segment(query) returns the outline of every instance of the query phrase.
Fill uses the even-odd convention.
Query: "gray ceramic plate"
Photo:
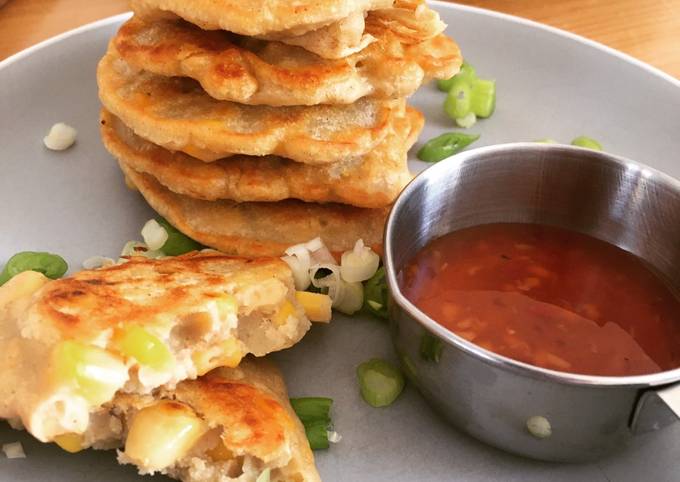
[[[101,146],[97,127],[98,104],[95,80],[95,65],[124,16],[119,16],[65,34],[0,63],[0,263],[19,250],[50,250],[64,255],[75,270],[85,258],[95,254],[115,256],[125,241],[138,238],[142,223],[153,215],[138,195],[126,189],[115,163]],[[476,9],[439,3],[434,4],[480,75],[498,80],[499,99],[496,115],[471,130],[482,134],[479,145],[550,137],[567,142],[577,135],[588,134],[600,140],[609,151],[635,159],[680,177],[680,82],[631,59],[583,39],[529,22]],[[385,325],[377,320],[336,318],[330,326],[317,326],[297,347],[276,356],[284,370],[292,396],[325,395],[335,399],[334,421],[344,440],[326,452],[317,453],[318,468],[326,481],[500,480],[535,481],[678,480],[677,461],[680,454],[680,424],[638,440],[625,452],[594,465],[562,465],[539,463],[498,452],[452,429],[428,407],[418,393],[409,387],[392,407],[374,410],[361,401],[355,381],[355,365],[373,356],[393,357]],[[105,482],[143,480],[130,468],[117,467],[113,454],[89,451],[71,456],[52,445],[42,445],[0,423],[0,443],[22,440],[29,458],[22,460],[0,459],[0,481]],[[422,140],[452,127],[440,109],[444,97],[432,86],[424,86],[412,102],[426,113],[428,122]],[[50,126],[62,120],[78,128],[78,144],[63,153],[48,152],[40,141]]]

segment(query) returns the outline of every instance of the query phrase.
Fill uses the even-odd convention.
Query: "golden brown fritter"
[[[211,163],[206,163],[180,152],[172,152],[148,142],[137,136],[119,120],[103,109],[101,119],[101,130],[103,142],[111,154],[136,171],[152,175],[163,185],[175,193],[203,200],[227,199],[240,202],[272,202],[290,198],[294,198],[310,202],[339,202],[361,207],[376,208],[389,206],[412,177],[408,169],[406,152],[415,141],[422,128],[424,121],[422,114],[409,107],[406,116],[395,119],[392,131],[378,147],[361,158],[347,162],[313,166],[274,156],[257,157],[237,155]]]
[[[111,49],[133,67],[165,76],[184,76],[196,79],[212,98],[232,101],[244,104],[281,106],[287,105],[349,104],[365,96],[394,99],[411,95],[422,83],[434,78],[449,78],[457,72],[462,61],[458,45],[442,34],[433,37],[413,31],[410,24],[418,18],[415,9],[403,9],[403,15],[390,17],[389,22],[384,11],[371,12],[367,20],[368,30],[377,40],[360,52],[339,60],[326,60],[301,48],[279,43],[235,36],[221,31],[204,31],[182,20],[149,22],[134,17],[121,27],[111,44]]]
[[[340,58],[355,52],[366,46],[371,40],[370,36],[364,34],[364,16],[367,11],[391,7],[394,0],[304,0],[293,2],[286,0],[259,0],[244,2],[237,0],[221,0],[217,1],[205,0],[132,0],[130,4],[136,14],[154,21],[165,18],[181,17],[205,30],[224,30],[248,36],[270,39],[301,46],[326,58]]]
[[[295,200],[289,200],[272,203],[237,203],[230,201],[203,201],[176,194],[165,188],[151,176],[139,173],[121,162],[121,168],[130,181],[136,186],[149,204],[176,227],[189,236],[206,245],[230,254],[242,256],[280,256],[292,245],[304,242],[320,236],[331,251],[338,253],[351,249],[360,237],[366,244],[381,252],[383,230],[388,208],[368,209],[332,203],[326,204],[307,203]]]
[[[156,144],[174,151],[180,150],[205,161],[213,161],[233,154],[262,155],[272,154],[311,164],[322,164],[346,160],[365,154],[379,144],[387,134],[393,117],[403,115],[405,104],[403,100],[384,101],[364,99],[349,105],[330,105],[284,107],[252,106],[216,100],[206,94],[197,82],[189,78],[165,77],[134,69],[126,62],[110,52],[100,61],[97,72],[100,98],[106,109],[119,118],[139,136]]]

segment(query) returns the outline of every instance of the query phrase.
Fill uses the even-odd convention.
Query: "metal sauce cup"
[[[659,429],[680,417],[680,368],[647,375],[623,377],[588,376],[543,369],[490,352],[456,335],[426,315],[400,293],[398,271],[429,241],[461,228],[496,222],[540,223],[582,232],[625,249],[646,261],[677,290],[680,286],[680,182],[649,167],[608,154],[574,147],[525,143],[493,146],[467,151],[437,164],[420,174],[401,194],[389,215],[385,236],[385,263],[390,294],[390,316],[393,341],[406,374],[432,404],[458,428],[487,443],[516,454],[549,461],[581,461],[597,459],[624,446],[637,433]],[[532,417],[544,417],[550,426],[550,435],[540,439],[527,431],[527,421]],[[435,348],[435,357],[422,352],[424,347]]]

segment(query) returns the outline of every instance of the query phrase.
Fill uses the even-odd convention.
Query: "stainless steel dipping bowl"
[[[605,153],[566,146],[534,144],[509,144],[470,150],[434,165],[418,176],[398,197],[387,222],[385,240],[385,263],[390,294],[391,335],[405,373],[424,395],[454,425],[478,439],[505,450],[528,457],[553,461],[581,461],[597,459],[624,446],[635,434],[658,429],[676,420],[680,413],[680,369],[641,376],[608,377],[573,374],[539,368],[488,351],[469,342],[438,324],[405,298],[398,287],[398,272],[427,242],[461,228],[496,222],[542,223],[588,234],[636,254],[656,269],[674,289],[680,289],[680,182],[649,167]],[[536,416],[546,418],[552,435],[539,439],[527,430],[527,420]],[[422,356],[423,343],[442,349],[438,356]]]

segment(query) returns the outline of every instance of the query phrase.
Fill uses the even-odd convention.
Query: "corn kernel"
[[[16,275],[0,287],[0,306],[4,305],[24,296],[28,296],[35,292],[50,280],[41,273],[33,271],[25,271]]]
[[[59,435],[54,437],[54,442],[60,447],[64,450],[70,453],[76,453],[83,450],[83,438],[82,434],[70,433]]]
[[[133,418],[125,445],[125,455],[135,463],[150,471],[161,470],[173,464],[187,454],[193,446],[208,429],[207,424],[197,416],[191,408],[181,403],[170,401],[162,401],[156,404],[140,410]]]
[[[302,305],[307,316],[311,321],[318,322],[329,322],[331,319],[331,310],[332,302],[331,298],[327,295],[319,293],[314,293],[302,291],[296,291],[296,300]]]
[[[218,312],[221,319],[226,319],[228,316],[238,314],[238,304],[235,297],[232,295],[227,294],[216,300],[217,308]]]
[[[174,367],[174,358],[168,347],[158,338],[139,326],[130,326],[123,329],[117,329],[114,334],[113,341],[114,346],[122,355],[136,359],[139,364],[150,367],[155,370],[166,370]]]
[[[244,355],[240,342],[234,338],[230,338],[206,350],[194,353],[192,359],[199,375],[203,375],[216,367],[237,367]]]
[[[295,315],[295,308],[292,303],[288,300],[284,300],[279,309],[272,317],[272,321],[275,325],[279,326],[283,325],[287,322],[289,317]]]
[[[86,399],[93,405],[99,405],[112,399],[116,391],[124,385],[128,378],[127,368],[120,358],[100,348],[83,344],[75,341],[67,340],[57,345],[52,352],[51,373],[52,381],[60,385],[71,385],[79,395]]]

